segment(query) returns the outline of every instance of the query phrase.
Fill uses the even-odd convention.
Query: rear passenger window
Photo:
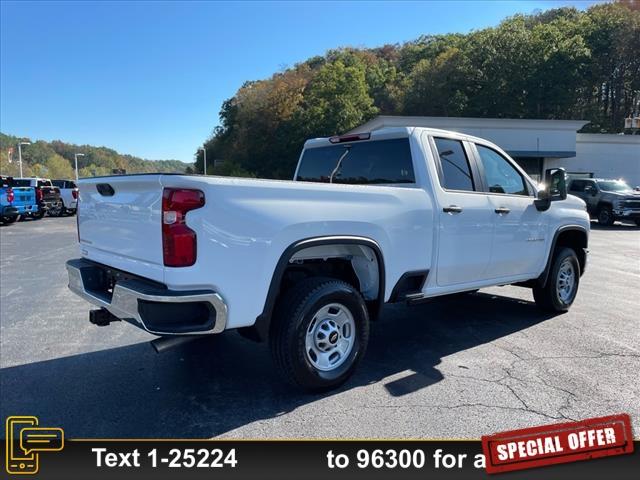
[[[305,151],[301,160],[296,179],[298,181],[349,184],[388,184],[415,183],[415,179],[409,143],[408,138],[372,141],[315,148],[310,148]]]
[[[474,183],[469,162],[461,141],[442,138],[434,138],[439,157],[441,166],[441,175],[440,182],[443,188],[451,190],[474,191]]]

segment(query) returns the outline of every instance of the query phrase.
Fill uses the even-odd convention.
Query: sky
[[[0,132],[44,140],[59,139],[71,143],[110,147],[120,152],[150,159],[174,159],[191,162],[197,149],[219,123],[218,114],[223,101],[231,97],[245,81],[267,78],[286,67],[341,46],[370,47],[413,40],[423,34],[465,32],[495,25],[508,16],[567,5],[585,9],[595,1],[525,1],[329,2],[124,2],[12,2],[2,0],[0,4]]]

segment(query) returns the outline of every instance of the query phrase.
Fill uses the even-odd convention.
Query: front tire
[[[9,216],[3,216],[2,218],[2,222],[6,224],[11,224],[17,221],[19,217],[19,216],[15,215],[17,216],[13,216],[7,217]]]
[[[564,312],[568,311],[575,299],[578,290],[580,277],[580,265],[576,254],[574,250],[569,248],[560,248],[555,254],[546,284],[544,287],[537,286],[533,288],[533,294],[536,304],[543,309],[558,312]]]
[[[598,212],[598,224],[605,226],[609,226],[613,225],[615,219],[611,207],[607,206],[602,206]]]
[[[361,295],[352,285],[339,280],[328,278],[310,278],[300,283],[284,294],[276,306],[276,310],[272,322],[269,341],[273,359],[283,377],[289,382],[307,391],[326,391],[337,387],[346,381],[353,373],[365,353],[369,335],[369,320],[366,305]]]

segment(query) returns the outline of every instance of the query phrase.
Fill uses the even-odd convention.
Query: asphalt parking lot
[[[497,431],[619,413],[630,413],[637,439],[640,434],[640,331],[638,324],[640,301],[640,228],[618,225],[604,230],[593,224],[588,268],[571,312],[552,317],[535,308],[530,291],[516,287],[491,288],[471,295],[410,307],[386,308],[382,319],[373,325],[368,354],[354,378],[339,390],[321,395],[300,394],[281,382],[272,366],[267,346],[250,342],[232,332],[156,354],[147,342],[154,337],[122,322],[99,328],[88,323],[89,305],[68,291],[64,261],[77,256],[75,217],[23,222],[0,228],[1,275],[0,282],[0,412],[3,417],[19,414],[38,416],[43,424],[63,427],[70,438],[155,437],[188,438],[231,437],[256,438],[474,438]]]

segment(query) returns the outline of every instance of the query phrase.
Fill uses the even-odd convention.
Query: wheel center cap
[[[338,332],[335,331],[330,334],[329,339],[330,343],[334,344],[337,342],[338,338]]]

